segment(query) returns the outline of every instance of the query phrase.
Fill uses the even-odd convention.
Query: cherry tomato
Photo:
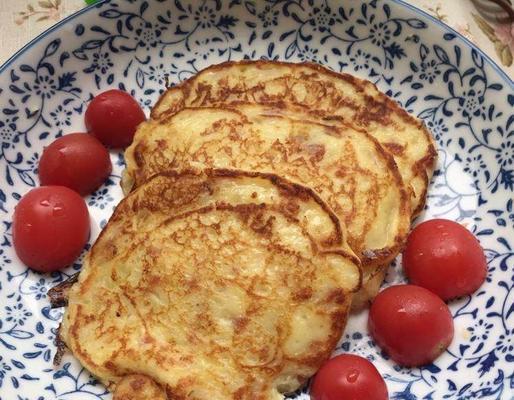
[[[118,90],[109,90],[96,96],[90,103],[85,114],[85,122],[87,131],[101,141],[104,145],[114,148],[120,148],[128,146],[132,142],[134,134],[138,125],[145,120],[145,114],[135,99],[131,97],[128,93]]]
[[[483,250],[475,236],[457,222],[441,219],[433,219],[420,224],[410,233],[403,256],[403,264],[404,270],[411,283],[421,286],[435,293],[444,300],[450,299],[472,293],[479,288],[486,278],[487,270],[487,264]]]
[[[446,304],[437,296],[425,288],[412,285],[396,285],[388,288],[379,293],[371,305],[368,322],[369,331],[379,345],[398,363],[405,366],[419,366],[430,363],[440,355],[449,345],[453,338],[454,330],[452,316]]]
[[[39,165],[39,176],[41,185],[56,185],[65,186],[83,195],[89,194],[101,186],[112,171],[112,166],[108,151],[97,139],[90,135],[82,133],[72,133],[59,138],[50,144],[43,152]]]
[[[90,225],[88,209],[83,199],[74,190],[61,186],[43,186],[32,190],[22,197],[15,209],[13,220],[13,241],[15,250],[21,261],[34,270],[45,272],[56,270],[70,264],[78,257],[87,241],[90,231]]]
[[[373,364],[363,357],[349,354],[343,354],[335,357],[327,361],[320,369],[315,376],[312,384],[310,393],[313,400],[388,400],[388,392],[385,382]]]

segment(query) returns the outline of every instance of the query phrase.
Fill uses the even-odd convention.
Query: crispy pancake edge
[[[437,154],[434,144],[433,138],[423,122],[411,115],[394,101],[380,91],[375,84],[367,80],[359,78],[346,73],[339,73],[321,65],[309,62],[294,63],[281,61],[249,60],[242,60],[240,61],[228,61],[218,64],[212,65],[198,72],[192,77],[168,89],[161,95],[154,107],[150,115],[152,119],[159,119],[168,115],[177,112],[176,111],[157,113],[156,111],[171,91],[183,91],[185,95],[183,95],[179,109],[184,107],[183,97],[187,97],[190,92],[190,87],[200,74],[222,70],[228,67],[250,65],[258,67],[275,64],[292,68],[299,67],[303,67],[330,77],[336,79],[341,79],[351,84],[359,93],[363,93],[363,97],[368,104],[368,108],[380,105],[383,110],[382,114],[391,113],[396,113],[405,123],[415,127],[421,131],[429,144],[427,154],[412,166],[412,171],[415,177],[419,178],[423,183],[423,189],[422,193],[415,209],[411,210],[412,218],[416,216],[423,210],[426,200],[426,195],[430,181],[431,174],[435,166]],[[371,88],[376,91],[381,101],[364,93],[366,87]]]
[[[301,187],[300,185],[290,183],[279,177],[273,176],[273,174],[247,173],[242,173],[238,171],[230,170],[211,170],[206,173],[213,177],[217,176],[226,177],[239,176],[262,177],[277,182],[284,191],[289,195],[294,196],[298,194],[313,197],[317,202],[322,201],[310,189]],[[123,211],[123,204],[128,204],[130,198],[126,198],[121,201],[119,206],[121,211],[116,210],[108,224],[124,216],[119,214]],[[329,354],[336,344],[339,339],[339,335],[332,333],[325,352]],[[355,257],[343,251],[330,249],[332,250],[321,250],[320,253],[325,254],[338,254],[346,258],[354,259]],[[180,174],[173,172],[168,173],[158,174],[150,179],[157,179],[161,176],[172,176],[177,177],[189,174],[184,172]],[[87,257],[94,257],[95,246],[94,245]],[[106,226],[96,241],[100,240],[107,228]],[[326,206],[323,208],[333,216],[335,216]],[[74,330],[78,329],[76,325],[70,326],[70,330]],[[80,355],[86,359],[88,359],[87,353]],[[106,382],[111,389],[115,386]],[[336,217],[334,224],[340,224]],[[358,287],[355,287],[352,292],[358,291]],[[347,319],[341,318],[340,324]],[[178,218],[181,216],[177,215],[172,218]],[[213,208],[218,206],[205,207],[208,208]],[[83,283],[87,286],[87,281]],[[88,360],[93,364],[92,360]],[[85,261],[90,262],[89,259]],[[349,307],[346,308],[348,312]]]
[[[403,249],[410,227],[410,217],[411,213],[409,195],[394,159],[380,144],[376,138],[364,131],[356,129],[356,131],[365,136],[369,141],[373,143],[375,150],[386,163],[399,191],[400,201],[398,208],[399,221],[398,222],[398,228],[391,246],[372,250],[361,254],[357,254],[362,263],[363,267],[384,265],[392,261],[399,253]],[[220,107],[187,107],[181,110],[222,110],[239,115],[242,120],[248,120],[244,112],[229,106],[222,106]],[[130,172],[135,173],[141,166],[138,161],[141,150],[138,146],[131,145],[125,152],[125,158],[132,158],[135,168]],[[316,120],[312,121],[307,120],[308,123],[337,130],[339,121],[333,121],[328,125]],[[135,185],[137,180],[134,176],[130,176],[125,168],[124,173],[124,182],[132,181]],[[283,114],[273,114],[271,111],[270,116],[281,118],[289,118],[297,121],[301,121],[300,119]],[[162,120],[163,124],[170,121],[177,114],[173,114]],[[277,107],[280,112],[281,107],[281,103],[272,103],[270,108]],[[236,105],[253,105],[252,103],[244,102],[237,102]],[[257,105],[265,110],[269,105]],[[353,129],[350,125],[343,123],[342,126],[348,126]],[[324,203],[323,199],[319,200]]]

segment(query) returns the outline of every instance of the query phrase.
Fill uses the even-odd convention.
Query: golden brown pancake
[[[314,189],[334,211],[346,227],[348,233],[347,242],[362,262],[364,275],[364,285],[375,274],[384,270],[384,266],[396,256],[403,244],[410,222],[410,213],[407,195],[395,163],[373,137],[343,124],[322,124],[306,120],[304,114],[298,114],[296,109],[276,108],[252,104],[238,104],[230,108],[188,108],[162,121],[150,120],[139,127],[132,144],[125,152],[126,168],[123,174],[123,185],[125,192],[141,184],[154,174],[162,171],[213,168],[226,168],[273,173]]]
[[[387,96],[379,91],[373,83],[347,74],[335,72],[316,64],[308,63],[297,64],[273,61],[231,61],[209,67],[200,72],[190,79],[166,91],[153,109],[151,115],[153,119],[161,119],[171,116],[186,107],[206,107],[231,105],[235,102],[244,101],[262,104],[281,102],[287,105],[301,105],[321,119],[343,118],[345,122],[372,135],[394,158],[410,195],[412,215],[416,215],[423,209],[428,185],[434,167],[436,154],[432,137],[421,121],[413,117]]]
[[[345,250],[338,219],[311,190],[270,175],[232,171],[205,171],[205,174],[171,173],[156,175],[131,193],[120,203],[86,258],[78,282],[71,287],[61,330],[63,340],[79,361],[113,391],[115,399],[130,398],[141,400],[171,399],[256,400],[283,399],[283,393],[295,390],[313,375],[334,349],[346,322],[351,296],[359,287],[361,276],[355,257]]]

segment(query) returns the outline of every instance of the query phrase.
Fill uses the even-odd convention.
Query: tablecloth
[[[514,77],[514,66],[513,62],[514,46],[514,22],[499,22],[481,15],[475,3],[470,0],[445,0],[440,1],[420,0],[411,0],[410,3],[427,12],[449,25],[468,38],[487,54],[512,78]],[[20,48],[39,34],[60,20],[86,6],[86,2],[82,0],[0,0],[0,64],[5,61]]]

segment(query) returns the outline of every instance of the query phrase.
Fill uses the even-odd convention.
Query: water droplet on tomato
[[[46,207],[50,206],[50,202],[49,201],[45,199],[45,200],[40,201],[40,205],[44,207]]]
[[[64,204],[62,203],[57,203],[53,208],[53,216],[60,216],[64,215]]]
[[[346,376],[347,381],[350,383],[355,383],[357,380],[360,374],[358,370],[356,369],[353,369],[349,370]]]

